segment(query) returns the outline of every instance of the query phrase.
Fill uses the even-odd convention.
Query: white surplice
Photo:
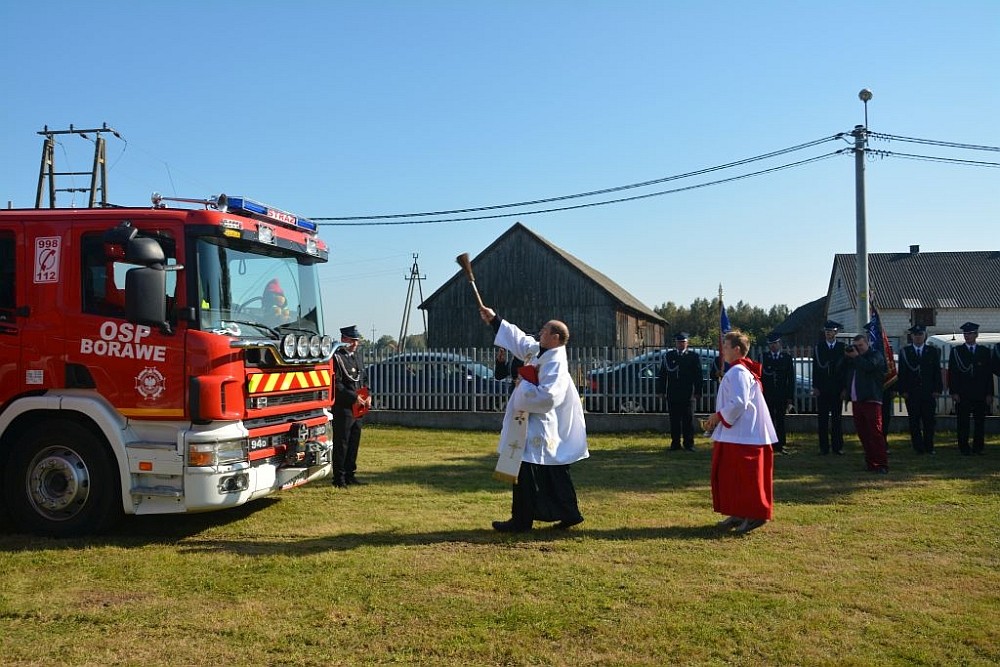
[[[523,443],[522,461],[543,465],[567,465],[589,457],[584,414],[579,394],[570,374],[565,347],[561,346],[541,353],[537,341],[512,324],[502,321],[493,343],[508,350],[527,365],[536,366],[538,371],[538,386],[524,380],[518,382],[507,405],[498,451],[502,462],[505,457],[509,459],[512,446]],[[498,462],[498,473],[502,469]]]

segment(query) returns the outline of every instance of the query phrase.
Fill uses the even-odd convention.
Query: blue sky
[[[641,182],[720,165],[846,132],[865,120],[858,90],[871,88],[867,126],[877,133],[1000,147],[1000,2],[737,2],[605,1],[211,2],[108,2],[86,5],[58,0],[41,4],[9,2],[0,7],[0,90],[4,91],[0,140],[0,203],[33,206],[43,127],[112,125],[126,140],[108,140],[110,200],[144,206],[154,190],[169,196],[245,195],[310,217],[342,217],[460,209],[548,198]],[[625,203],[536,215],[520,208],[516,217],[451,223],[321,228],[333,251],[323,272],[328,327],[357,323],[366,336],[399,335],[413,255],[418,254],[425,298],[455,274],[455,255],[479,253],[517,220],[612,278],[649,306],[714,297],[721,282],[727,303],[798,306],[825,294],[834,254],[855,251],[854,161],[848,154],[768,175]],[[996,249],[1000,170],[885,157],[866,163],[869,252]],[[838,140],[738,170],[566,203],[562,205],[656,192],[820,156],[849,146]],[[1000,162],[1000,154],[873,140],[872,149]],[[59,169],[89,170],[93,147],[80,138],[68,137],[56,153]],[[422,331],[420,313],[412,311],[408,333]],[[479,284],[486,301],[505,286]]]

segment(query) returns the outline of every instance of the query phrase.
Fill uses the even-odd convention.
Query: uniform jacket
[[[763,385],[764,397],[771,403],[785,403],[790,400],[794,399],[795,389],[795,379],[794,364],[791,355],[783,351],[779,352],[776,357],[769,349],[762,356],[760,361],[762,368],[761,378]]]
[[[843,386],[844,378],[845,344],[839,341],[835,343],[833,349],[829,349],[825,339],[816,344],[813,362],[813,388],[817,390],[822,394],[839,394]]]
[[[335,365],[335,397],[334,408],[342,410],[351,410],[357,399],[357,393],[360,388],[367,385],[364,369],[358,353],[349,353],[346,347],[340,347],[334,355]]]
[[[983,345],[977,345],[974,355],[965,344],[953,348],[950,355],[948,367],[949,375],[949,389],[952,394],[957,394],[963,399],[982,400],[989,396],[993,395],[993,381],[991,365],[991,352],[989,348]]]
[[[865,354],[845,359],[845,380],[844,389],[848,398],[854,401],[862,402],[873,401],[881,403],[883,395],[883,385],[887,368],[885,359],[881,352],[874,348],[870,348]]]
[[[669,402],[689,400],[693,396],[701,396],[704,379],[700,358],[697,352],[688,349],[681,353],[675,348],[667,351],[659,368],[656,385],[658,393],[665,393]]]
[[[522,411],[527,414],[526,444],[522,460],[531,463],[543,465],[566,465],[589,457],[584,413],[579,394],[570,374],[565,346],[541,351],[536,340],[506,321],[501,321],[494,343],[508,350],[528,365],[537,366],[538,385],[523,379],[518,382],[508,402],[503,423],[503,431],[513,428],[513,422]],[[506,440],[501,433],[501,443]]]
[[[940,352],[937,348],[924,344],[919,358],[915,346],[911,344],[906,346],[900,351],[897,368],[898,376],[896,388],[899,393],[908,394],[915,398],[925,398],[935,393],[940,394],[943,390],[943,384],[940,360]]]

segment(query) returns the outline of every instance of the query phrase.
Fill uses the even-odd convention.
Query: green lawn
[[[697,452],[665,452],[663,435],[593,436],[590,459],[572,468],[586,522],[566,533],[539,528],[529,535],[495,535],[489,521],[509,517],[510,488],[491,479],[496,434],[369,427],[362,438],[361,473],[372,484],[343,491],[317,484],[231,511],[197,516],[129,517],[111,536],[58,541],[11,534],[8,523],[0,527],[0,654],[3,664],[254,665],[300,664],[593,665],[739,664],[744,665],[988,665],[1000,663],[1000,439],[991,439],[985,456],[959,457],[951,436],[943,435],[938,456],[915,456],[905,441],[894,437],[889,477],[867,474],[855,439],[844,457],[819,457],[808,437],[796,434],[797,455],[776,458],[776,521],[741,539],[715,530],[708,481],[711,444],[701,439]]]

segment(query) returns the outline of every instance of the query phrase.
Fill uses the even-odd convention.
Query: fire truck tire
[[[122,517],[120,484],[113,456],[96,436],[82,425],[65,419],[41,425],[24,435],[12,453],[6,472],[4,487],[8,509],[16,525],[23,531],[55,537],[68,537],[102,532]]]

